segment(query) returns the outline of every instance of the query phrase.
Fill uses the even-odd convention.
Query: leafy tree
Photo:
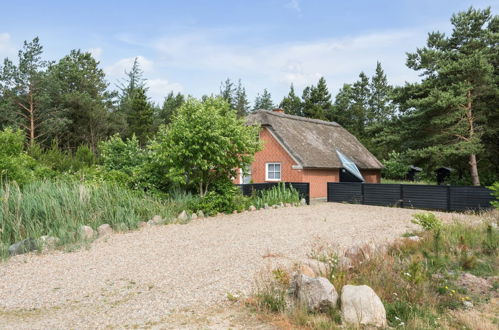
[[[258,139],[259,128],[254,126],[247,126],[243,118],[239,119],[228,103],[221,98],[215,98],[211,97],[202,102],[190,98],[178,111],[170,125],[161,127],[155,141],[151,142],[150,149],[153,166],[158,172],[163,170],[163,180],[183,184],[190,184],[197,189],[202,198],[211,188],[236,176],[236,168],[244,168],[250,164],[256,151],[260,150],[260,143]]]
[[[148,138],[152,136],[154,127],[153,128],[154,120],[154,111],[152,106],[147,99],[145,88],[136,88],[130,99],[130,111],[127,118],[129,134],[134,135],[137,137],[141,145],[144,145]]]
[[[279,106],[280,108],[284,109],[285,113],[290,114],[292,115],[303,116],[303,112],[301,99],[295,94],[295,92],[293,84],[291,84],[290,89],[288,95],[284,97]]]
[[[247,115],[250,109],[249,102],[247,98],[246,92],[245,88],[241,85],[241,80],[238,80],[238,85],[235,92],[235,108],[239,117],[243,117]]]
[[[302,97],[303,101],[303,115],[307,117],[312,118],[323,120],[328,120],[330,113],[332,109],[331,98],[331,94],[330,94],[324,77],[321,77],[318,82],[317,86],[311,86],[304,89]]]
[[[484,153],[485,149],[483,137],[484,133],[499,140],[497,114],[493,106],[498,104],[499,89],[497,72],[498,50],[497,36],[499,24],[499,16],[492,16],[490,9],[480,10],[471,8],[466,11],[453,15],[451,19],[453,30],[450,36],[435,31],[429,34],[426,47],[420,48],[414,53],[407,54],[407,67],[421,72],[422,83],[406,87],[413,92],[407,100],[407,107],[413,109],[408,112],[408,118],[417,120],[424,133],[414,153],[416,157],[433,159],[439,162],[448,162],[453,160],[458,163],[467,160],[472,185],[480,185],[477,156]]]
[[[264,89],[262,95],[258,94],[255,100],[254,106],[253,110],[255,111],[260,109],[271,110],[274,108],[274,107],[270,92],[266,89]]]
[[[185,97],[180,92],[175,95],[173,91],[168,94],[163,103],[162,107],[159,112],[159,118],[160,124],[169,124],[172,118],[175,114],[178,109],[185,103]]]
[[[139,139],[134,135],[130,138],[123,140],[117,133],[105,141],[101,141],[99,144],[99,148],[102,164],[107,171],[121,171],[129,175],[134,175],[135,169],[143,164],[145,160],[145,151],[140,146]]]
[[[49,63],[41,59],[43,48],[39,41],[38,36],[30,42],[25,41],[22,48],[18,53],[18,64],[16,65],[9,59],[5,58],[2,66],[0,66],[0,95],[3,99],[0,103],[2,109],[1,113],[6,115],[4,125],[8,124],[20,127],[25,131],[28,138],[29,144],[33,145],[41,133],[40,128],[48,118],[50,114],[46,110],[44,103],[46,100],[46,96],[44,87],[45,83],[45,72]]]

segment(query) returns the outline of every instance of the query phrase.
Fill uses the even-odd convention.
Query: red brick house
[[[383,166],[355,137],[337,123],[284,114],[282,110],[278,109],[273,111],[259,110],[248,116],[248,123],[261,125],[260,137],[264,145],[263,150],[255,153],[255,160],[247,171],[239,171],[239,177],[235,179],[235,183],[257,183],[283,181],[288,182],[310,182],[310,198],[322,198],[327,196],[327,182],[353,181],[375,183],[380,183],[380,172]]]

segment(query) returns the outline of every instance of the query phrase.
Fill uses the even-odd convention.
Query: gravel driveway
[[[33,254],[17,256],[0,265],[0,328],[72,328],[135,327],[174,328],[191,326],[189,317],[179,318],[172,316],[209,310],[227,302],[227,293],[250,294],[257,273],[271,263],[305,259],[312,243],[318,239],[334,242],[341,248],[370,241],[380,243],[392,240],[415,226],[409,222],[416,210],[358,205],[324,203],[311,206],[264,210],[197,220],[184,225],[157,226],[123,234],[115,234],[92,243],[89,248],[67,253],[58,251],[41,255]],[[442,214],[446,220],[460,215]]]

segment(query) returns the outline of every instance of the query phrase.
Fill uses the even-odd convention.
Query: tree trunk
[[[467,93],[467,95],[466,116],[468,122],[469,128],[469,139],[472,140],[475,134],[474,125],[474,121],[472,109],[472,90],[470,89]],[[480,182],[479,177],[477,166],[476,153],[469,154],[470,175],[471,173],[472,184],[475,186],[480,186]]]
[[[469,155],[470,172],[473,186],[480,186],[480,182],[478,172],[477,166],[476,155],[474,154]]]
[[[30,84],[29,91],[29,113],[30,127],[29,142],[31,146],[33,146],[35,142],[35,109],[34,105],[33,96],[32,86]]]

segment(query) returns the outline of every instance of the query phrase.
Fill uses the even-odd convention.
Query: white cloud
[[[172,91],[175,93],[183,91],[183,87],[181,84],[168,81],[164,79],[149,79],[146,81],[146,85],[148,88],[148,94],[154,102],[161,102],[168,93]]]
[[[298,0],[290,0],[290,1],[286,3],[285,7],[289,9],[293,10],[299,13],[301,13],[301,8]]]
[[[101,60],[101,56],[103,52],[102,48],[96,47],[97,48],[93,48],[87,49],[87,52],[90,52],[95,59],[100,61]]]
[[[151,72],[153,69],[153,61],[150,60],[142,56],[137,56],[135,57],[123,58],[110,65],[105,67],[104,70],[108,76],[115,78],[118,77],[124,77],[125,71],[129,71],[131,68],[136,57],[140,66],[144,73]]]
[[[6,33],[0,33],[0,59],[2,59],[5,57],[10,57],[14,55],[15,55],[15,48],[12,41],[11,42],[11,38],[10,34],[5,32]]]

